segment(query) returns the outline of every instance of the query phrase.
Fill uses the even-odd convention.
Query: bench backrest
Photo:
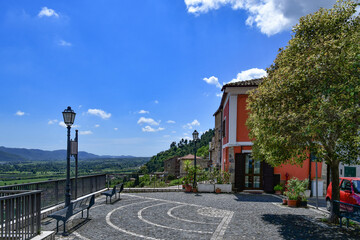
[[[122,192],[124,188],[123,183],[121,183],[120,186],[119,193]]]
[[[114,186],[114,188],[112,190],[112,194],[113,196],[116,192],[116,186]]]
[[[85,208],[89,208],[94,205],[95,201],[95,195],[92,195],[87,197],[71,202],[71,204],[72,212],[77,211],[75,210],[79,208],[81,209]]]

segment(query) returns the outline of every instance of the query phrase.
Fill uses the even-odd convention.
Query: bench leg
[[[87,209],[87,218],[89,218],[89,209]]]
[[[349,226],[349,218],[347,218],[347,229]]]
[[[63,221],[64,225],[63,230],[63,236],[68,236],[68,233],[66,231],[66,221]]]
[[[80,213],[82,213],[81,218],[83,218],[83,211]]]
[[[59,221],[57,220],[56,233],[58,233],[59,229],[58,230],[59,226]]]
[[[340,229],[342,226],[342,217],[340,217]]]

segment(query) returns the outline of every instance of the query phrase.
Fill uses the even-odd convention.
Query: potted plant
[[[307,205],[307,198],[304,194],[302,197],[301,195],[300,207],[305,207],[306,209]]]
[[[214,183],[215,182],[211,179],[210,172],[206,171],[202,171],[201,173],[200,171],[199,182],[197,183],[198,191],[201,192],[214,192],[215,188]]]
[[[274,188],[275,194],[280,195],[281,195],[284,188],[282,188],[284,187],[279,184],[277,184]]]
[[[221,193],[221,189],[220,188],[216,188],[215,191],[215,193],[218,193],[216,194]]]
[[[288,200],[285,198],[281,200],[283,200],[283,204],[282,202],[283,205],[287,205],[288,201],[287,203]]]
[[[289,207],[297,207],[297,202],[300,195],[299,182],[300,180],[296,179],[298,178],[294,178],[289,180],[286,186],[287,190],[284,194],[288,197],[288,199],[287,203]]]
[[[222,192],[231,193],[232,191],[232,185],[230,182],[230,173],[225,171],[220,171],[216,170],[216,180],[215,189],[219,188],[221,191]]]

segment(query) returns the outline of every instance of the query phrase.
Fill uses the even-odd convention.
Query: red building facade
[[[296,177],[302,180],[307,179],[312,180],[315,176],[315,162],[311,162],[309,158],[300,166],[285,164],[278,167],[271,167],[269,164],[253,159],[251,155],[253,143],[249,137],[249,130],[246,125],[246,121],[249,113],[247,109],[247,100],[249,91],[257,88],[263,79],[254,79],[252,80],[230,83],[224,85],[222,89],[223,93],[220,106],[215,114],[221,114],[221,148],[221,169],[230,172],[234,190],[240,191],[247,190],[263,190],[267,192],[272,192],[274,185],[292,178]],[[318,175],[321,176],[321,164],[319,164],[318,171]]]

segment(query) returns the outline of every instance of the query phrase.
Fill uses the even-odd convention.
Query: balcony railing
[[[41,199],[41,209],[56,205],[65,201],[65,193],[66,179],[60,179],[58,180],[53,180],[41,182],[23,184],[13,185],[4,186],[0,187],[0,191],[5,190],[42,190]],[[92,175],[88,176],[78,177],[77,184],[75,182],[75,178],[71,178],[71,198],[74,199],[100,190],[106,188],[106,174],[101,174],[99,175]]]
[[[40,232],[41,210],[41,191],[37,190],[33,191],[15,190],[0,190],[0,239],[29,239],[39,234]]]

